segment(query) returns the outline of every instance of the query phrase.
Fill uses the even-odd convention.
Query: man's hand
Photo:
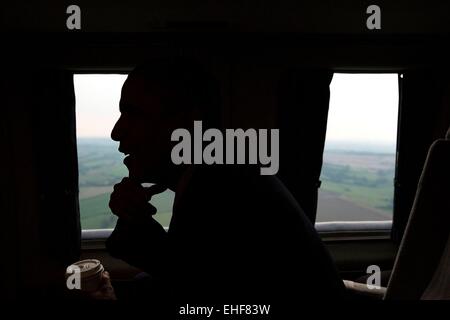
[[[88,294],[89,298],[97,300],[117,300],[114,289],[112,286],[109,273],[105,270],[102,274],[102,277],[100,285],[97,291],[93,292],[92,292]]]
[[[157,212],[156,208],[149,203],[151,197],[166,190],[166,188],[159,185],[154,185],[150,187],[143,187],[138,183],[127,177],[124,177],[120,183],[116,184],[110,198],[109,206],[113,213],[120,218],[130,221],[131,220],[137,220],[147,215],[153,215]]]

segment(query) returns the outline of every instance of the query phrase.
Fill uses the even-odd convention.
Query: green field
[[[361,186],[357,186],[345,184],[341,184],[324,180],[322,185],[322,189],[326,191],[334,192],[351,201],[364,207],[377,209],[382,210],[388,212],[392,212],[393,206],[393,187],[389,186],[381,188],[377,188]]]
[[[342,151],[328,151],[324,153],[324,162],[321,175],[322,185],[322,190],[331,192],[340,198],[345,199],[360,206],[385,212],[392,213],[393,201],[394,154],[376,153],[352,152]],[[117,144],[107,139],[78,139],[78,146],[80,203],[81,224],[83,229],[91,229],[114,228],[116,219],[108,207],[110,193],[112,192],[112,186],[129,174],[122,162],[124,157],[117,150]],[[173,192],[167,191],[154,197],[150,202],[157,208],[158,212],[154,217],[164,226],[169,226],[174,196]],[[358,218],[358,212],[355,213]]]
[[[365,168],[356,168],[349,165],[340,165],[324,163],[322,170],[322,174],[321,178],[322,182],[321,188],[326,191],[332,192],[338,194],[342,197],[351,201],[363,207],[372,208],[388,212],[392,212],[393,206],[393,192],[394,194],[393,181],[394,169],[390,168],[373,170]]]

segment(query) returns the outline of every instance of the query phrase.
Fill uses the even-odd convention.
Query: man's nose
[[[119,118],[113,128],[111,132],[111,139],[115,141],[120,141],[121,127],[121,118]]]

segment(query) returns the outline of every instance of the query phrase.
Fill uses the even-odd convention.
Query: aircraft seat
[[[444,139],[436,140],[430,147],[418,185],[415,198],[409,219],[387,287],[378,289],[368,290],[366,285],[351,281],[344,281],[347,289],[357,295],[367,296],[377,299],[396,300],[445,299],[450,299],[450,152],[450,127]]]
[[[434,277],[438,277],[440,262],[445,260],[445,254],[446,246],[450,247],[449,241],[450,227],[450,127],[445,139],[436,140],[430,148],[418,186],[410,217],[399,250],[388,286],[385,299],[411,299],[416,300],[421,299],[425,291],[433,290],[430,286]],[[450,285],[447,289],[448,298],[450,296]],[[446,275],[450,274],[448,269]]]

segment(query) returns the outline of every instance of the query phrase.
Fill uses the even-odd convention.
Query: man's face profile
[[[121,115],[114,127],[111,134],[111,138],[116,141],[120,142],[119,151],[126,155],[124,162],[129,171],[129,177],[140,183],[148,182],[153,183],[159,183],[163,182],[170,160],[170,155],[171,145],[170,136],[174,124],[170,117],[164,114],[161,101],[161,90],[156,86],[151,86],[139,76],[129,76],[123,85],[120,103],[120,109]]]

